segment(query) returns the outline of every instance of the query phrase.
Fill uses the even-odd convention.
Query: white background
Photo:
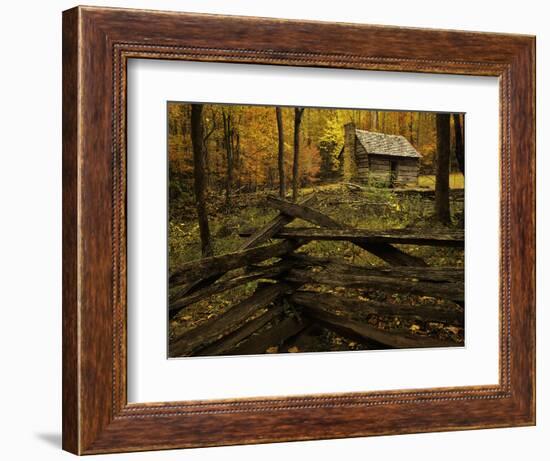
[[[499,165],[499,90],[497,77],[474,77],[331,69],[319,69],[215,63],[195,63],[171,61],[133,60],[128,65],[128,325],[128,397],[131,402],[141,402],[364,391],[498,384]],[[466,265],[466,348],[347,352],[324,354],[272,354],[256,356],[166,359],[166,289],[167,205],[166,100],[313,106],[447,111],[466,113],[466,260],[475,262]]]
[[[70,1],[25,2],[5,2],[0,17],[0,31],[3,57],[0,90],[0,198],[2,222],[0,244],[0,305],[2,309],[0,343],[2,353],[1,410],[2,457],[8,459],[68,459],[71,455],[60,452],[61,398],[61,11],[74,5]],[[548,316],[544,313],[548,298],[544,282],[549,255],[541,235],[550,231],[548,217],[542,213],[550,190],[550,180],[543,184],[542,178],[549,174],[548,163],[541,154],[549,148],[548,134],[541,128],[549,126],[548,110],[550,99],[543,82],[548,81],[550,61],[550,34],[545,2],[526,0],[519,2],[465,0],[457,2],[395,0],[391,3],[342,0],[332,2],[232,0],[160,1],[111,1],[109,5],[132,7],[339,21],[536,34],[538,53],[537,99],[538,111],[538,252],[538,423],[537,427],[323,441],[117,455],[121,459],[235,460],[262,459],[308,459],[329,460],[348,457],[429,460],[461,460],[485,457],[502,460],[530,459],[539,460],[548,459],[550,426],[548,355],[550,340],[542,334],[548,331]],[[91,0],[87,4],[102,4]]]

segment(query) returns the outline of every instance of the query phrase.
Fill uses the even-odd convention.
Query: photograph
[[[409,460],[473,459],[489,446],[498,460],[521,459],[526,447],[544,454],[549,430],[540,430],[541,382],[537,313],[545,286],[541,260],[540,197],[550,185],[537,163],[537,120],[542,102],[535,87],[550,30],[540,7],[495,10],[478,2],[456,5],[450,18],[443,10],[398,0],[392,9],[375,2],[362,9],[357,2],[269,2],[202,2],[174,8],[146,2],[105,7],[95,0],[88,6],[37,2],[34,9],[10,2],[7,41],[19,59],[8,73],[4,105],[13,124],[0,139],[8,142],[5,190],[7,213],[8,293],[5,325],[21,327],[4,328],[6,359],[14,364],[8,386],[7,420],[27,430],[10,430],[6,459],[61,459],[67,452],[77,455],[127,454],[144,459],[179,459],[189,453],[213,459],[332,459],[363,450],[374,456],[401,455]],[[21,359],[38,355],[39,359],[26,368]],[[28,418],[20,402],[36,410]],[[22,283],[11,283],[18,272]]]
[[[262,354],[332,352],[443,347],[464,347],[464,284],[465,114],[391,110],[221,104],[171,101],[167,102],[168,207],[168,358]]]

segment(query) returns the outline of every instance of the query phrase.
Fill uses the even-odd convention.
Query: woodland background
[[[279,138],[275,107],[204,104],[202,111],[205,146],[205,164],[209,188],[222,191],[227,185],[228,165],[231,164],[232,188],[238,191],[252,191],[278,188],[278,154]],[[428,177],[436,172],[434,158],[437,146],[436,112],[422,112],[331,109],[322,108],[305,108],[301,118],[300,129],[301,145],[298,181],[300,187],[324,180],[334,179],[340,166],[337,158],[344,141],[343,125],[353,121],[358,129],[402,135],[422,154],[420,186],[435,187],[435,178]],[[193,168],[191,133],[191,104],[170,102],[168,106],[169,160],[170,198],[176,198],[192,190]],[[284,164],[285,185],[288,189],[292,179],[295,108],[281,107],[284,146],[286,153]],[[450,156],[451,172],[460,172],[460,166],[457,162],[455,120],[454,116],[451,120],[450,141]]]
[[[269,204],[269,196],[277,195],[284,200],[295,202],[306,195],[315,195],[315,209],[345,226],[371,231],[380,231],[411,228],[413,233],[464,230],[464,115],[444,113],[176,103],[171,101],[168,106],[169,203],[169,263],[170,281],[194,260],[238,252],[243,242],[243,236],[268,224],[279,212]],[[404,136],[422,154],[418,185],[399,190],[372,183],[354,184],[341,166],[339,156],[344,143],[344,125],[350,122],[360,129]],[[169,341],[174,342],[189,337],[254,294],[262,282],[252,281],[188,305],[169,318]],[[384,330],[404,332],[462,345],[464,334],[463,324],[448,324],[426,321],[407,321],[395,316],[372,315],[357,308],[353,320]],[[437,309],[460,310],[454,302],[424,295],[375,289],[355,289],[317,285],[311,288],[317,293],[333,294],[368,303],[381,303],[392,308],[437,305]],[[357,350],[376,347],[347,338],[326,329],[319,328],[308,337],[286,343],[266,344],[263,352],[291,352]],[[301,247],[300,253],[362,267],[378,267],[383,261],[351,242],[314,240]],[[414,245],[401,245],[408,254],[433,267],[464,268],[464,249],[460,248]],[[170,284],[170,305],[181,305],[190,288]],[[302,219],[296,219],[288,227],[307,225]],[[285,315],[296,315],[290,306]],[[232,276],[245,275],[239,271]]]

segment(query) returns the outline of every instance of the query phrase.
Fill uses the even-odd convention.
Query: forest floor
[[[344,184],[333,182],[300,189],[300,196],[315,193],[316,199],[312,207],[341,223],[357,228],[380,230],[407,228],[450,229],[440,225],[434,217],[434,200],[427,195],[398,193],[390,189],[368,188],[353,191]],[[211,195],[208,199],[209,222],[215,256],[236,251],[244,241],[239,233],[263,226],[277,215],[278,211],[269,206],[266,199],[267,195],[275,195],[276,190],[235,195],[230,209],[225,204],[223,194]],[[170,201],[169,240],[169,273],[182,264],[200,258],[199,230],[192,195]],[[230,307],[253,293],[259,282],[254,281],[235,289],[214,296],[186,307],[169,322],[169,337],[176,337],[209,319],[218,316]],[[430,322],[406,321],[396,318],[383,318],[371,314],[365,315],[357,311],[355,319],[386,330],[395,331],[405,331],[463,344],[464,332],[462,328]],[[278,348],[270,348],[264,352],[301,352],[359,350],[370,348],[323,328],[316,327],[307,335],[303,335],[295,341]],[[330,257],[354,264],[366,266],[384,266],[384,262],[351,243],[338,241],[312,241],[298,250],[313,256]],[[422,296],[383,292],[375,289],[355,289],[320,286],[307,286],[315,291],[336,293],[340,296],[391,303],[406,303],[411,305],[436,304],[459,308],[451,302]],[[431,266],[464,267],[464,250],[455,248],[408,245],[397,245],[410,254],[422,258]],[[464,229],[464,213],[463,194],[451,194],[451,229]],[[296,218],[289,226],[303,227],[312,225]]]
[[[449,185],[450,189],[464,189],[464,175],[461,173],[451,173],[449,176]],[[424,187],[432,189],[436,188],[435,187],[435,175],[420,175],[418,179],[418,186],[424,188]]]

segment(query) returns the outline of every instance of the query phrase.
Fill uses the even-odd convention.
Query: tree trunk
[[[436,172],[435,199],[435,209],[437,218],[442,224],[450,224],[449,188],[449,174],[450,170],[449,166],[450,148],[450,114],[441,113],[436,115],[437,147]]]
[[[211,185],[211,170],[210,172],[211,163],[209,157],[208,145],[208,141],[211,136],[216,130],[216,117],[213,109],[211,113],[212,121],[210,128],[206,128],[206,124],[203,124],[203,130],[206,129],[206,132],[203,139],[203,148],[205,171],[205,188],[209,188]]]
[[[377,111],[373,111],[372,114],[372,124],[371,129],[374,131],[378,131],[379,121],[378,117],[378,113]]]
[[[226,162],[227,166],[226,173],[226,209],[229,209],[231,205],[231,194],[233,178],[233,129],[232,125],[231,114],[227,113],[223,110],[222,117],[223,115],[224,133],[224,142],[226,150]]]
[[[421,143],[420,142],[420,130],[422,119],[422,115],[421,113],[417,113],[417,117],[416,134],[416,143],[415,148],[416,146],[417,150],[420,150]]]
[[[465,162],[464,133],[462,124],[461,120],[463,116],[460,114],[455,113],[453,116],[454,125],[455,141],[455,153],[458,166],[464,176],[465,170]]]
[[[300,183],[299,172],[300,143],[300,128],[302,116],[304,109],[297,107],[295,109],[294,134],[294,148],[293,171],[293,184],[292,182],[293,190],[293,201],[296,201],[298,197],[298,191]]]
[[[238,131],[234,132],[235,141],[235,145],[233,148],[233,159],[232,184],[238,191],[241,186],[241,155],[240,136]],[[234,178],[236,174],[236,179]]]
[[[203,257],[208,257],[213,255],[213,251],[211,243],[206,202],[206,186],[204,142],[202,117],[203,105],[199,104],[191,104],[191,136],[193,151],[194,177],[194,190],[199,226],[201,242],[201,251]]]
[[[279,182],[279,197],[284,198],[286,193],[285,186],[284,156],[284,132],[282,115],[282,111],[280,107],[276,107],[276,116],[278,132],[278,160]]]

